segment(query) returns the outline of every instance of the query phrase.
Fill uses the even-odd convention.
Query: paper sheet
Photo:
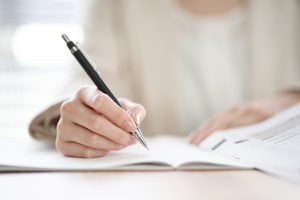
[[[300,103],[264,122],[254,125],[238,129],[223,131],[220,132],[207,139],[202,145],[205,148],[211,148],[222,141],[227,141],[214,150],[220,153],[231,156],[266,172],[292,180],[300,183]]]

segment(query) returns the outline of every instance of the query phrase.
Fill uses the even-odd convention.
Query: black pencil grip
[[[108,95],[115,103],[121,107],[121,106],[117,99],[116,98],[109,89],[99,75],[94,69],[90,62],[87,59],[79,49],[77,52],[76,50],[73,54],[76,59],[80,64],[89,76],[100,91]]]

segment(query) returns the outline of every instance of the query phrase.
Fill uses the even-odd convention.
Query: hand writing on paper
[[[128,132],[133,132],[137,129],[136,124],[139,125],[144,118],[146,113],[144,107],[138,104],[129,101],[125,99],[118,99],[124,109],[120,108],[112,99],[105,94],[101,92],[94,87],[83,87],[77,91],[75,97],[63,103],[60,110],[61,117],[57,126],[56,148],[66,156],[90,158],[105,156],[110,150],[118,150],[135,143],[135,139]]]
[[[213,117],[207,121],[199,128],[189,135],[189,139],[190,143],[197,145],[207,137],[211,134],[219,130],[221,130],[239,127],[256,123],[264,120],[279,112],[288,107],[300,101],[300,94],[296,92],[290,92],[286,93],[283,93],[277,96],[264,100],[253,102],[246,103],[241,105],[235,106],[228,110],[223,113],[217,115]]]

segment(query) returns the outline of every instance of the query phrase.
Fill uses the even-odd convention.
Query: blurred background
[[[193,1],[176,1],[166,4],[162,1],[134,1],[131,5],[124,1],[74,0],[0,0],[0,134],[15,135],[19,137],[28,137],[27,127],[33,117],[56,100],[61,90],[68,85],[68,76],[74,60],[61,37],[61,33],[67,33],[73,41],[84,42],[84,24],[89,11],[93,14],[93,19],[104,19],[101,26],[94,26],[95,30],[88,30],[97,32],[97,38],[89,37],[93,47],[104,66],[109,66],[111,71],[117,71],[115,67],[124,60],[131,70],[138,66],[145,73],[136,78],[133,72],[129,77],[122,74],[118,77],[132,78],[128,85],[140,80],[148,71],[147,78],[141,85],[149,89],[147,80],[156,79],[155,84],[159,85],[159,81],[164,84],[163,90],[173,89],[173,84],[167,84],[160,70],[166,66],[174,67],[169,56],[176,56],[178,68],[171,77],[180,71],[179,85],[185,88],[181,101],[175,91],[173,95],[183,107],[179,109],[175,103],[171,105],[167,99],[164,103],[155,97],[155,89],[141,92],[136,90],[133,96],[148,108],[148,125],[150,133],[169,132],[188,133],[196,127],[209,116],[248,99],[262,98],[271,94],[291,82],[299,83],[299,52],[299,0],[279,1],[259,1],[225,0],[205,1],[195,4],[187,3]],[[172,126],[175,120],[181,121],[182,127]],[[159,29],[170,22],[175,25],[170,28]],[[174,119],[170,120],[170,113],[176,112],[185,111],[179,114],[173,114]],[[154,54],[148,52],[158,47],[162,48]],[[164,51],[173,50],[174,45],[177,49],[163,56]],[[153,39],[164,45],[154,46]],[[95,14],[90,8],[94,2]],[[131,39],[138,35],[140,39],[136,41]],[[159,104],[159,106],[149,106],[147,102],[153,104]],[[186,98],[190,99],[189,104],[185,105]],[[167,19],[156,24],[162,17]],[[169,69],[164,69],[164,73],[169,73]],[[132,31],[135,27],[139,31]],[[171,93],[167,97],[172,99]],[[172,34],[176,37],[167,37]],[[164,108],[163,113],[159,108]],[[128,34],[125,38],[122,34]],[[223,97],[221,102],[219,96]]]
[[[61,37],[61,33],[68,33],[75,41],[83,42],[84,38],[83,28],[83,24],[87,8],[92,0],[0,0],[0,134],[16,135],[18,137],[28,137],[27,128],[31,118],[54,99],[59,90],[65,85],[69,65],[74,59],[68,51]]]

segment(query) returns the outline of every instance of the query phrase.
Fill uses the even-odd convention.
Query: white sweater
[[[192,19],[174,4],[175,0],[100,0],[96,0],[92,6],[89,19],[86,27],[85,48],[94,60],[103,76],[117,96],[127,97],[144,105],[147,110],[147,115],[142,127],[146,135],[167,134],[178,134],[185,135],[202,123],[204,119],[233,105],[240,102],[269,96],[281,90],[299,86],[300,78],[300,6],[298,0],[252,0],[243,8],[237,9],[219,19]],[[73,67],[72,84],[67,90],[74,92],[79,85],[89,82],[85,75],[79,67]]]

